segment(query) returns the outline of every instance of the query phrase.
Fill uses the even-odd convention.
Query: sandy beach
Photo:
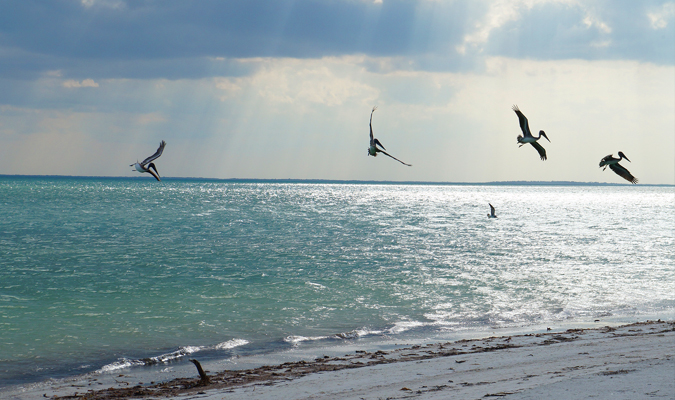
[[[4,398],[21,400],[43,398],[96,399],[137,398],[223,399],[445,399],[450,398],[473,399],[496,397],[514,399],[565,398],[631,399],[644,398],[675,399],[675,321],[664,322],[659,320],[612,327],[589,329],[569,329],[565,331],[497,337],[420,345],[389,351],[358,351],[338,357],[325,356],[311,361],[297,361],[245,370],[207,371],[208,383],[201,379],[194,367],[194,375],[159,383],[141,384],[134,381],[131,375],[119,374],[111,383],[103,377],[89,375],[83,378],[13,389],[2,394]]]

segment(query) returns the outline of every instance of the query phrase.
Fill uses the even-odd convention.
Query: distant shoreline
[[[356,184],[406,185],[453,186],[618,186],[631,187],[636,185],[625,183],[558,181],[503,181],[481,182],[452,182],[426,181],[350,180],[326,179],[309,179],[287,178],[282,179],[260,178],[214,178],[192,177],[162,177],[162,181],[172,181],[176,182],[187,181],[219,182],[226,183],[286,183],[309,184]],[[16,175],[0,174],[0,178],[64,179],[76,179],[89,180],[93,179],[108,180],[126,180],[139,181],[148,178],[144,176],[88,176],[66,175]],[[637,186],[652,187],[675,187],[675,184],[641,184]]]

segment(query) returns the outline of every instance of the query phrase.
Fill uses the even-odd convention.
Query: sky
[[[168,144],[156,164],[162,177],[371,180],[450,182],[533,181],[628,182],[597,165],[602,157],[622,151],[632,162],[621,161],[643,184],[675,184],[675,1],[594,0],[178,0],[0,0],[0,174],[110,176],[139,176],[129,165],[154,153],[162,139]],[[533,133],[544,130],[551,142],[541,140],[549,159],[542,162],[532,145],[519,148],[515,138],[521,133],[513,104],[526,115]],[[375,158],[367,156],[371,107],[379,106],[373,117],[373,132],[390,154],[414,166],[408,167],[381,155]]]

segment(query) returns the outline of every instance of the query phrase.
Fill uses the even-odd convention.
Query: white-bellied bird
[[[495,213],[495,209],[489,202],[490,210],[490,214],[487,214],[488,218],[497,218],[496,214]]]
[[[524,134],[517,137],[517,142],[521,145],[518,147],[522,147],[525,144],[529,143],[537,150],[540,156],[541,160],[546,160],[547,158],[545,149],[537,142],[541,137],[547,138],[545,139],[550,142],[549,138],[548,138],[543,130],[539,130],[539,136],[535,138],[531,133],[529,127],[528,120],[515,104],[512,108],[518,117],[520,126],[523,133]]]
[[[156,152],[152,155],[146,158],[143,162],[139,163],[138,160],[136,163],[129,165],[135,167],[135,170],[141,173],[148,173],[152,175],[156,180],[161,181],[159,174],[153,161],[161,156],[165,146],[166,142],[162,140]]]
[[[618,153],[619,158],[614,158],[611,153],[600,160],[599,167],[604,167],[603,171],[608,167],[618,175],[628,181],[634,184],[638,184],[638,179],[633,176],[627,169],[619,164],[619,163],[623,158],[630,162],[630,161],[620,150]]]
[[[373,113],[378,107],[374,106],[371,112],[370,121],[370,145],[368,149],[368,155],[376,157],[378,153],[382,153],[403,164],[407,166],[413,166],[410,164],[408,164],[392,156],[383,150],[386,150],[382,144],[380,143],[378,139],[374,138],[372,126],[372,119]],[[382,149],[378,148],[379,145]]]

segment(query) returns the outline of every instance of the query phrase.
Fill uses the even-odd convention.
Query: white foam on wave
[[[315,341],[329,339],[342,339],[346,340],[353,339],[357,339],[361,337],[372,335],[378,335],[384,332],[380,330],[374,330],[366,328],[362,328],[346,332],[336,334],[328,336],[315,336],[309,337],[298,335],[291,335],[284,338],[284,341],[292,344],[295,346],[302,342],[311,341]]]
[[[387,333],[392,334],[399,334],[409,330],[418,327],[426,325],[422,322],[416,321],[401,321],[396,323],[392,327],[387,330]]]
[[[141,366],[146,364],[139,360],[132,360],[125,358],[123,358],[110,364],[104,366],[100,369],[94,372],[97,373],[107,373],[135,366]]]
[[[354,339],[370,335],[378,335],[383,333],[383,331],[377,330],[373,330],[366,328],[362,328],[360,329],[356,329],[348,332],[336,334],[335,337],[342,339]]]
[[[249,341],[242,339],[233,339],[228,341],[220,343],[214,347],[218,350],[223,350],[230,349],[248,344],[250,342]]]
[[[322,336],[308,337],[296,335],[291,335],[284,338],[284,341],[290,343],[294,345],[296,345],[301,342],[308,341],[314,341],[319,340],[326,339],[329,337],[327,336]]]
[[[151,357],[150,360],[155,361],[159,363],[166,363],[174,360],[197,352],[206,348],[202,346],[185,346],[174,352],[165,354],[155,357]]]
[[[186,346],[180,348],[176,351],[164,354],[158,356],[141,359],[134,359],[122,358],[110,364],[109,364],[94,372],[99,373],[103,373],[116,371],[122,369],[138,366],[143,366],[159,364],[165,364],[175,360],[205,349],[207,347],[201,346]]]
[[[315,288],[318,289],[326,289],[326,286],[325,286],[321,284],[308,281],[306,281],[305,284]]]
[[[94,372],[99,373],[113,372],[122,369],[138,366],[143,366],[169,363],[173,361],[200,351],[207,350],[225,350],[230,349],[248,344],[249,341],[242,339],[234,339],[220,343],[214,346],[184,346],[175,351],[157,356],[141,359],[135,359],[122,358],[110,364],[109,364]]]
[[[220,343],[214,346],[185,346],[180,348],[176,351],[149,358],[135,360],[126,358],[122,358],[110,364],[106,365],[97,371],[97,373],[104,373],[137,366],[142,366],[160,364],[165,364],[197,352],[205,350],[225,350],[230,349],[248,344],[249,341],[242,339],[234,339]]]

